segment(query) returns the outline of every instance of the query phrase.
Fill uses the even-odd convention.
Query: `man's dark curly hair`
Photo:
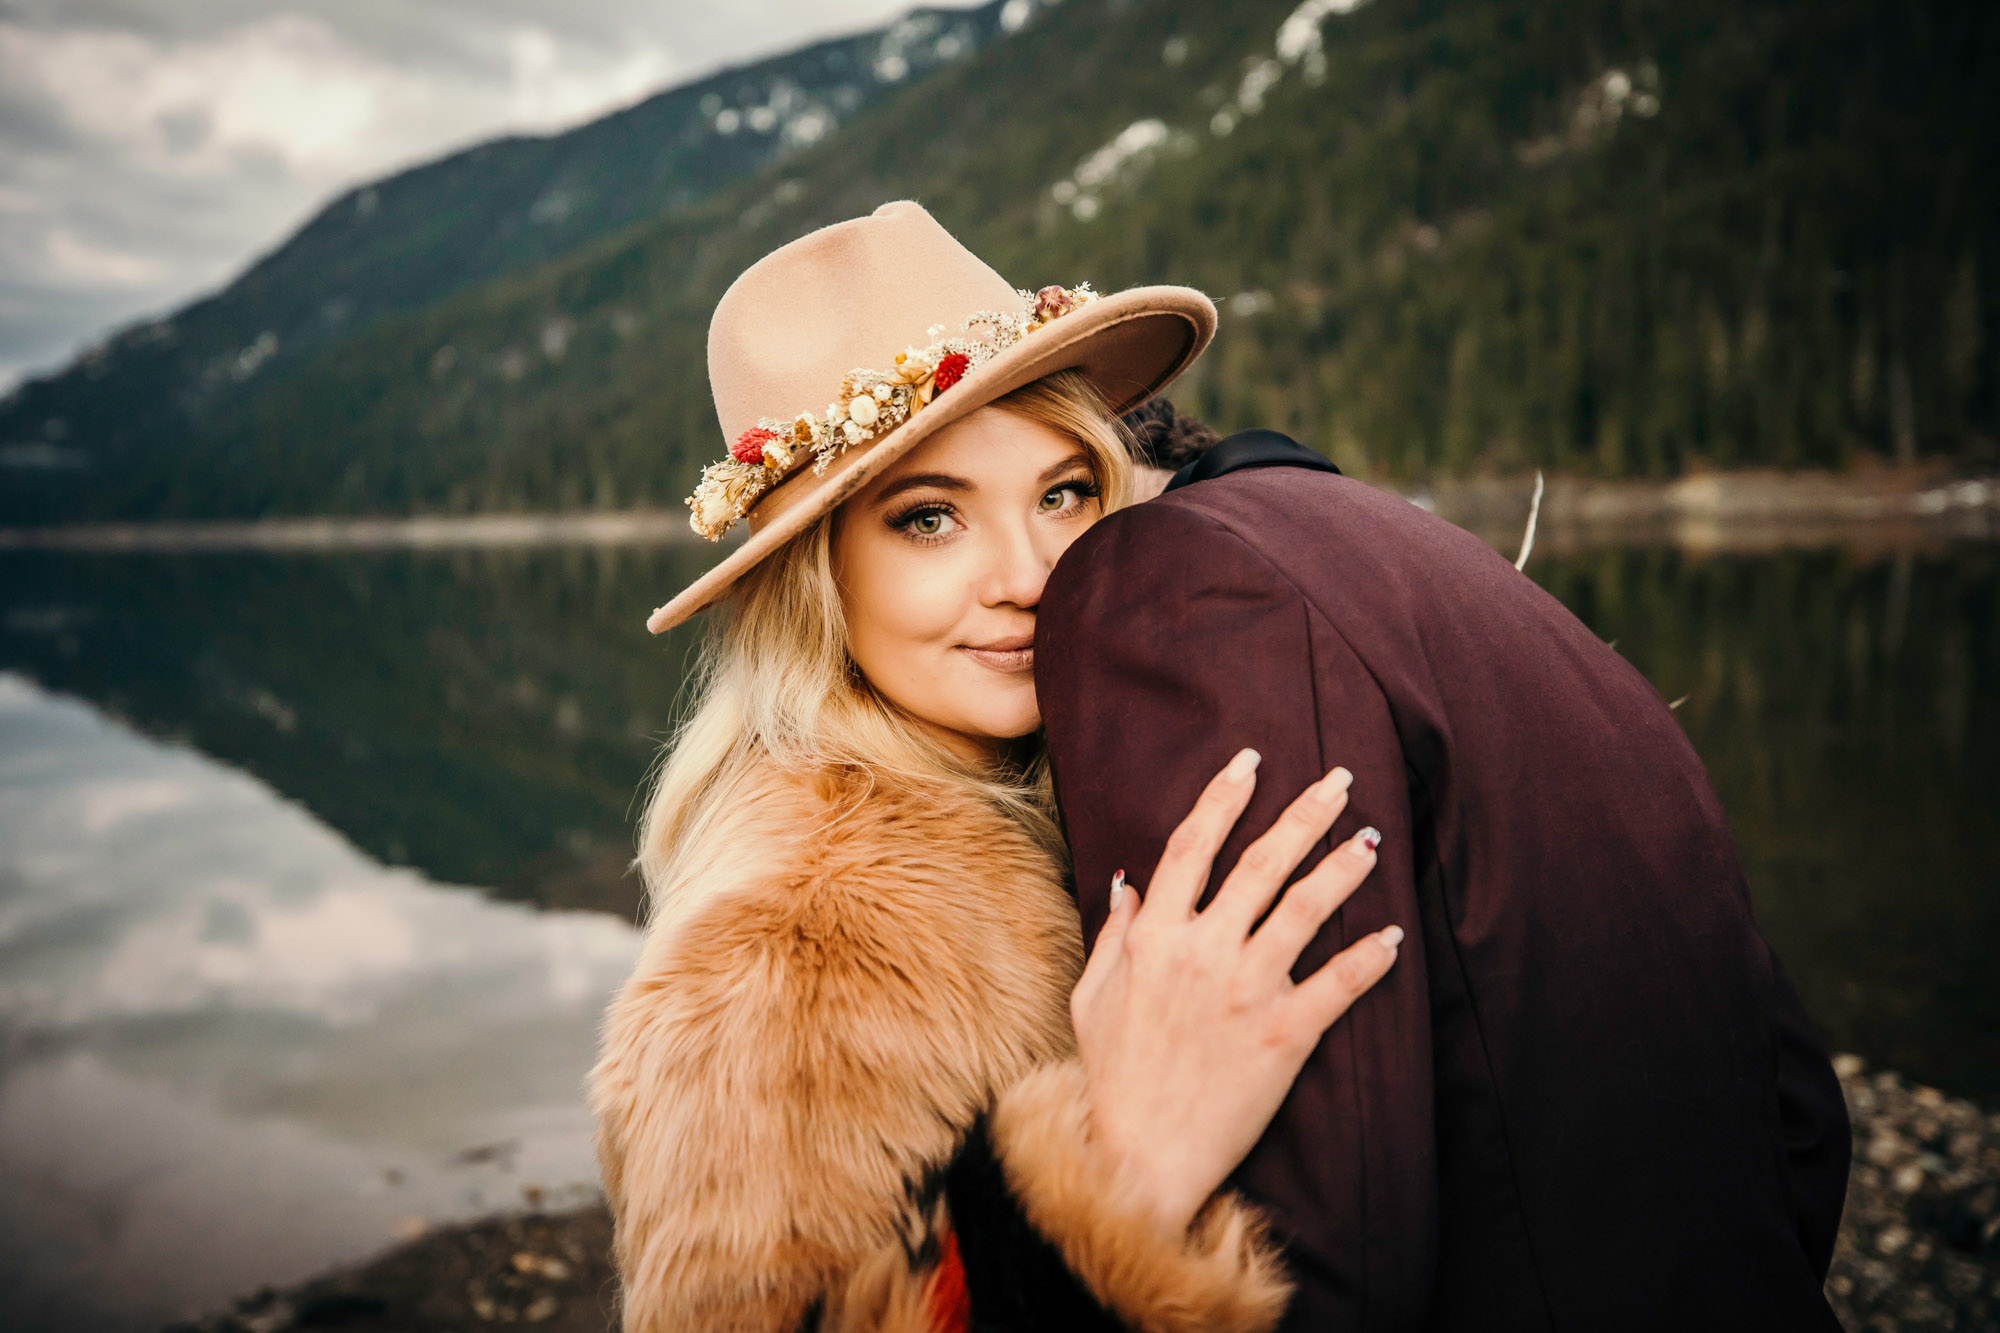
[[[1123,415],[1122,420],[1136,442],[1135,459],[1142,465],[1174,472],[1202,454],[1219,441],[1220,435],[1198,418],[1179,413],[1171,401],[1162,397],[1156,397]]]

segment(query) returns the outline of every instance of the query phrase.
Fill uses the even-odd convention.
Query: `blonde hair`
[[[693,678],[696,704],[663,751],[639,830],[637,859],[653,908],[693,869],[693,849],[714,846],[709,836],[738,781],[758,763],[771,762],[796,773],[838,767],[912,783],[957,783],[1021,823],[1045,848],[1064,855],[1039,739],[1002,764],[982,765],[953,753],[869,685],[848,654],[844,612],[832,560],[833,515],[831,511],[740,580],[720,625],[712,630]],[[1036,380],[994,401],[996,405],[1076,439],[1084,447],[1106,513],[1126,503],[1132,488],[1131,438],[1091,383],[1076,371],[1062,371]]]

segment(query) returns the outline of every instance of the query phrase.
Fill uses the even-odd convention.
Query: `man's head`
[[[1219,442],[1220,436],[1200,419],[1179,413],[1171,401],[1158,396],[1125,414],[1121,419],[1135,440],[1135,473],[1132,497],[1135,502],[1152,498],[1161,493],[1172,474]]]

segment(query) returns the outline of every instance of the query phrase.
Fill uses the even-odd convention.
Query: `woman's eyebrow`
[[[1088,455],[1084,451],[1079,451],[1046,469],[1038,478],[1038,484],[1047,485],[1080,466],[1087,466],[1089,461]]]
[[[976,489],[971,482],[963,478],[945,474],[917,474],[899,479],[885,487],[875,498],[876,503],[884,502],[907,491],[923,488],[934,488],[956,492],[966,492]]]

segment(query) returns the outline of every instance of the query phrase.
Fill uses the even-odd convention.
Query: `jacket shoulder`
[[[1275,546],[1269,533],[1245,518],[1257,507],[1236,494],[1248,480],[1284,473],[1316,486],[1344,480],[1333,475],[1288,468],[1265,468],[1203,481],[1106,515],[1069,546],[1048,576],[1038,613],[1039,635],[1059,650],[1066,641],[1091,638],[1129,625],[1131,616],[1169,615],[1188,600],[1212,593],[1234,595],[1257,588],[1266,596],[1290,592],[1284,552]]]
[[[1304,468],[1273,466],[1241,470],[1182,487],[1108,515],[1082,540],[1088,540],[1100,530],[1121,540],[1168,541],[1196,538],[1211,541],[1224,533],[1253,550],[1284,556],[1302,525],[1314,528],[1333,544],[1345,544],[1344,534],[1416,526],[1449,525],[1397,494],[1344,475]]]

